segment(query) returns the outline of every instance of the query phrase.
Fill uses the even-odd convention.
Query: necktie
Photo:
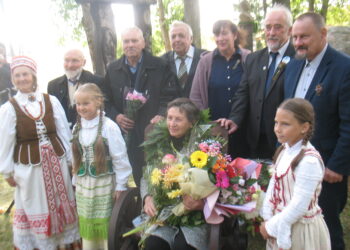
[[[270,52],[270,54],[272,58],[272,60],[268,70],[268,75],[266,80],[265,89],[265,97],[271,85],[273,76],[275,71],[276,65],[276,59],[279,53],[277,52]]]
[[[185,61],[186,59],[186,55],[181,57],[179,55],[178,57],[181,61],[178,72],[177,76],[179,80],[180,85],[183,89],[185,85],[188,77],[187,69]]]

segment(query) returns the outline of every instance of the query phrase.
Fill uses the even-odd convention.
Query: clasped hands
[[[184,195],[182,200],[186,210],[191,211],[198,210],[202,210],[204,206],[204,202],[202,199],[198,200],[194,200],[191,196],[187,195]],[[152,217],[155,216],[157,211],[155,206],[154,204],[153,197],[149,195],[145,197],[144,208],[144,212],[148,215]]]

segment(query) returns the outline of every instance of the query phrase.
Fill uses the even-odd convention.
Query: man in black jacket
[[[6,48],[4,44],[0,43],[0,105],[1,105],[7,101],[11,95],[15,94],[12,83],[11,82],[11,72],[9,63],[7,63],[6,56]]]
[[[142,174],[142,167],[145,165],[144,160],[144,153],[140,145],[144,140],[144,130],[149,123],[156,123],[165,115],[167,103],[174,99],[180,95],[179,87],[167,63],[162,59],[151,55],[148,51],[144,50],[145,43],[142,31],[138,27],[133,27],[125,30],[122,34],[122,47],[125,54],[119,59],[111,63],[108,67],[103,86],[103,90],[106,97],[106,107],[107,115],[112,119],[117,122],[123,132],[128,134],[128,156],[133,169],[133,174],[136,185],[139,185]],[[134,121],[125,115],[126,102],[125,99],[127,94],[135,92],[142,93],[147,99],[146,103],[137,111],[136,119]]]
[[[183,22],[179,21],[174,21],[171,25],[169,33],[170,37],[171,43],[173,50],[166,53],[162,56],[170,65],[171,70],[177,77],[179,85],[182,90],[182,96],[188,98],[192,87],[192,83],[199,60],[201,55],[205,50],[197,48],[192,45],[193,35],[191,27],[187,24]],[[186,70],[185,74],[180,74],[182,66],[182,60],[184,60],[183,64]]]
[[[247,140],[250,150],[249,157],[254,158],[266,158],[271,159],[276,148],[277,139],[274,133],[274,119],[277,108],[284,98],[284,79],[283,75],[286,64],[295,53],[290,40],[291,29],[293,20],[290,11],[282,5],[276,5],[268,11],[264,23],[264,25],[267,47],[263,49],[250,54],[247,56],[244,67],[244,73],[239,87],[234,97],[232,108],[229,119],[219,119],[222,125],[229,129],[229,133],[233,133],[246,119],[248,124],[247,131]]]
[[[83,52],[77,49],[73,49],[66,52],[64,56],[64,65],[65,75],[59,77],[49,82],[47,90],[48,94],[56,96],[60,102],[64,109],[69,123],[72,128],[76,120],[77,114],[73,99],[74,93],[78,86],[85,83],[94,83],[99,86],[102,84],[103,78],[83,69],[86,62]]]

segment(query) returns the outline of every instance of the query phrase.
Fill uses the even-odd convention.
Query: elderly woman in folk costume
[[[69,141],[71,137],[69,126],[64,112],[59,102],[55,97],[39,93],[37,89],[36,64],[32,59],[24,56],[14,57],[11,66],[12,82],[18,90],[17,94],[1,107],[0,112],[2,119],[0,126],[0,132],[3,136],[0,146],[0,171],[9,185],[15,187],[15,202],[16,208],[13,223],[14,243],[15,249],[80,249],[80,237],[78,229],[75,202],[68,167],[71,157]]]

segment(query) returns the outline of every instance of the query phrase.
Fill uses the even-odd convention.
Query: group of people
[[[274,159],[275,172],[272,176],[261,213],[264,220],[260,228],[261,235],[267,240],[267,249],[345,249],[342,227],[339,216],[346,204],[350,157],[350,58],[327,44],[327,31],[324,20],[319,14],[308,12],[298,16],[294,22],[291,12],[282,5],[276,5],[268,10],[263,24],[267,47],[252,53],[244,48],[244,38],[235,24],[228,20],[217,21],[212,28],[217,47],[211,52],[196,48],[192,43],[191,26],[177,20],[171,25],[169,34],[173,50],[158,58],[146,50],[142,31],[136,27],[126,29],[122,34],[123,57],[109,64],[104,78],[84,70],[85,58],[80,50],[70,50],[64,56],[64,75],[49,82],[47,91],[49,95],[39,93],[37,89],[36,64],[32,59],[24,56],[15,57],[10,65],[12,83],[19,92],[0,108],[0,132],[4,137],[0,149],[0,172],[11,186],[15,186],[14,246],[18,249],[53,249],[70,245],[78,249],[81,235],[84,249],[106,249],[108,223],[113,205],[127,185],[128,177],[132,173],[136,184],[141,190],[145,213],[153,217],[156,213],[156,208],[142,177],[142,168],[147,165],[142,144],[145,140],[145,130],[148,125],[163,122],[167,125],[167,141],[178,150],[185,146],[187,134],[198,124],[200,111],[209,108],[211,118],[230,133],[228,151],[233,156]],[[197,228],[178,228],[162,227],[145,241],[146,249],[207,249],[208,225],[203,225]],[[132,119],[125,114],[127,93],[139,93],[147,99],[137,112],[136,119]],[[185,197],[183,201],[188,210],[202,210],[205,201]],[[125,144],[122,134],[128,134],[128,144]],[[72,181],[76,188],[73,194]]]

